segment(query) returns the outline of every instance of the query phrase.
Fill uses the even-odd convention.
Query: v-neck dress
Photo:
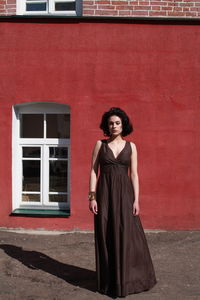
[[[133,216],[134,190],[128,172],[130,164],[132,150],[130,142],[126,141],[125,145],[121,152],[115,158],[113,151],[108,145],[107,140],[103,140],[99,152],[100,175],[98,179],[96,192],[97,196],[98,214],[94,216],[95,240],[96,267],[97,281],[97,290],[101,293],[117,297],[124,297],[129,294],[142,292],[151,288],[156,284],[156,279],[153,265],[143,228],[139,216]]]

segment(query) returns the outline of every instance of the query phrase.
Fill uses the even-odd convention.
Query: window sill
[[[69,217],[70,215],[70,211],[68,210],[60,210],[42,209],[16,209],[9,215],[14,216],[22,216],[39,217]]]

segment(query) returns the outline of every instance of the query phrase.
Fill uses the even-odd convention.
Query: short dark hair
[[[110,134],[108,126],[108,121],[110,117],[114,115],[120,117],[120,118],[122,121],[122,136],[126,136],[130,134],[133,130],[133,127],[131,123],[127,114],[121,109],[117,107],[113,107],[108,111],[103,114],[100,126],[100,129],[104,130],[103,131],[105,136],[110,136]]]

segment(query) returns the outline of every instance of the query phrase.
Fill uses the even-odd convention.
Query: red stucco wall
[[[13,227],[57,229],[93,229],[93,218],[88,209],[87,194],[91,152],[95,141],[103,137],[98,128],[101,114],[112,106],[118,106],[126,110],[132,119],[135,131],[128,139],[136,143],[138,150],[140,185],[141,218],[145,228],[173,229],[200,229],[199,181],[200,177],[200,161],[199,154],[200,144],[199,133],[200,129],[199,118],[200,113],[199,86],[200,71],[199,48],[200,26],[185,25],[94,23],[85,22],[76,24],[52,23],[4,23],[0,24],[1,41],[0,48],[0,143],[0,226]],[[12,177],[11,146],[12,104],[34,101],[54,101],[71,105],[71,218],[37,218],[8,216],[11,212],[11,189]]]

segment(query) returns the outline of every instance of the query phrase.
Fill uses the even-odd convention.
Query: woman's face
[[[122,125],[122,121],[120,117],[114,115],[112,116],[108,119],[108,126],[110,134],[115,136],[121,134],[123,130]]]

